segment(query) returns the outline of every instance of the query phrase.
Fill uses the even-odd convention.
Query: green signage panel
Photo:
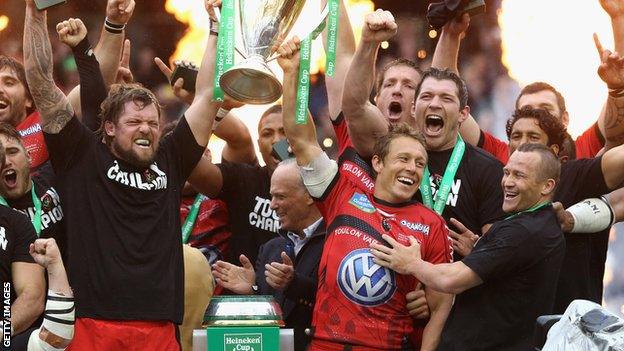
[[[243,327],[219,327],[216,326],[207,328],[207,346],[209,351],[279,351],[279,327],[259,327],[255,326]]]

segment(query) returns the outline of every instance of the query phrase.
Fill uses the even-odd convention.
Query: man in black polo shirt
[[[407,247],[384,235],[391,247],[378,244],[371,245],[376,263],[404,274],[413,274],[425,285],[435,290],[458,294],[455,303],[446,323],[438,350],[530,350],[535,318],[550,311],[554,300],[556,283],[564,252],[565,242],[551,203],[559,177],[560,165],[558,160],[548,147],[537,144],[527,144],[521,146],[511,157],[504,169],[501,185],[505,195],[502,208],[509,216],[505,219],[494,223],[487,234],[478,241],[473,251],[460,262],[434,265],[421,260],[420,243],[412,239]]]

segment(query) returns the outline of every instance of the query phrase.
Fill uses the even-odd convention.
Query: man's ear
[[[115,129],[115,125],[110,121],[105,121],[104,126],[105,132],[107,136],[112,137],[114,136]]]
[[[556,183],[554,179],[548,179],[543,186],[541,192],[542,196],[546,196],[550,195],[554,192],[556,187]]]
[[[464,108],[459,111],[460,113],[458,118],[458,122],[461,124],[462,123],[469,117],[470,113],[470,108],[467,104]]]
[[[566,112],[562,113],[561,117],[561,121],[563,125],[567,128],[569,124],[569,114],[566,110]]]
[[[376,173],[380,173],[383,168],[383,161],[378,155],[374,155],[372,158],[372,165]]]
[[[550,148],[557,157],[559,157],[559,151],[560,153],[559,145],[553,144],[550,147]]]

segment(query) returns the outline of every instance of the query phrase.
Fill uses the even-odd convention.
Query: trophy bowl
[[[234,66],[222,74],[219,80],[220,86],[226,94],[239,101],[249,104],[267,104],[276,101],[282,94],[282,85],[266,63],[275,47],[279,44],[278,40],[284,39],[295,23],[304,7],[306,0],[238,0],[241,36],[242,36],[244,61]]]
[[[281,308],[272,296],[268,295],[231,296],[225,295],[212,298],[205,314],[204,323],[204,327],[215,326],[276,326],[283,327],[285,325]]]

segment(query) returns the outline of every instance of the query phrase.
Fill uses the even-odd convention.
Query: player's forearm
[[[20,294],[18,296],[11,306],[11,325],[13,329],[13,335],[21,333],[33,324],[41,314],[43,312],[44,306],[45,294],[43,290],[39,291],[36,289],[24,289],[24,291]]]
[[[346,116],[350,120],[355,120],[362,117],[367,104],[369,103],[369,97],[373,87],[375,74],[375,64],[379,43],[366,42],[362,41],[358,47],[352,60],[346,76],[345,81],[349,83],[349,89],[343,90],[342,109]]]
[[[616,97],[608,96],[606,104],[602,111],[598,121],[599,127],[605,138],[605,149],[607,150],[620,145],[624,143],[624,97]]]
[[[67,297],[73,297],[73,292],[70,287],[65,269],[63,263],[60,259],[58,262],[51,264],[47,267],[48,285],[48,289],[60,295]]]
[[[214,134],[226,142],[226,146],[223,151],[222,158],[230,162],[247,163],[253,163],[256,159],[255,152],[252,139],[248,129],[240,119],[231,112],[229,112],[214,130]]]
[[[416,278],[426,286],[436,291],[451,294],[458,294],[465,290],[461,288],[454,277],[454,263],[436,264],[432,264],[421,259],[420,259],[413,262],[410,271]]]
[[[450,34],[443,30],[435,49],[432,60],[431,67],[442,69],[448,69],[459,75],[458,66],[458,55],[460,44],[460,37],[457,35]]]
[[[97,59],[100,65],[100,69],[105,83],[107,87],[114,83],[116,79],[119,67],[124,38],[124,30],[120,33],[112,33],[104,29],[103,26],[99,40],[94,50]]]
[[[43,130],[49,133],[58,133],[73,116],[73,109],[66,97],[54,82],[52,69],[53,65],[52,51],[48,35],[46,12],[37,10],[33,2],[26,5],[23,46],[26,77],[35,105],[40,113]]]
[[[283,87],[283,125],[286,136],[299,164],[302,165],[309,164],[320,151],[320,147],[316,138],[316,131],[313,121],[306,108],[306,122],[298,124],[295,119],[296,113],[297,97],[298,75],[299,69],[298,65],[294,65],[288,69],[284,70]]]
[[[436,298],[434,299],[427,297],[428,301],[433,301],[430,304],[430,308],[431,312],[429,320],[424,328],[421,346],[421,351],[434,351],[436,350],[441,338],[441,333],[452,306],[453,295],[441,294],[437,294]]]
[[[328,106],[330,118],[335,119],[341,111],[342,107],[343,92],[345,79],[356,49],[355,39],[347,11],[344,5],[344,0],[339,0],[339,13],[336,49],[336,56],[334,74],[333,76],[326,76],[326,85],[328,100]],[[323,32],[324,38],[323,42],[327,51],[326,31]]]

